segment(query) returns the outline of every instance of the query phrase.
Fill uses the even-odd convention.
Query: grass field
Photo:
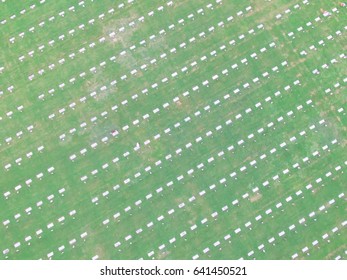
[[[153,1],[128,0],[42,1],[7,1],[0,2],[0,152],[1,158],[0,179],[0,259],[347,259],[346,213],[347,151],[346,85],[347,7],[341,7],[338,1],[245,0]]]

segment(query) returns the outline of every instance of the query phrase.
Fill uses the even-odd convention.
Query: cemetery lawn
[[[0,2],[0,159],[0,259],[318,259],[346,259],[346,210],[347,152],[346,84],[347,80],[346,47],[346,8],[341,7],[338,1],[261,0],[231,1],[206,0],[146,1],[37,1],[30,3],[19,1]]]

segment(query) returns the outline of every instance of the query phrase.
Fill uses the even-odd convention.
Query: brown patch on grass
[[[138,14],[133,11],[131,11],[129,16],[122,18],[110,20],[103,28],[103,32],[102,32],[105,37],[107,42],[108,42],[113,46],[118,43],[120,43],[123,47],[127,47],[127,43],[129,43],[131,37],[134,31],[138,29],[138,26],[142,24],[137,22],[134,26],[130,27],[129,24],[130,22],[134,21],[138,18]],[[122,27],[126,28],[123,32],[118,30]],[[116,34],[114,36],[110,36],[108,35],[113,32]]]
[[[172,252],[168,251],[164,250],[165,251],[159,251],[157,254],[157,255],[155,259],[164,259]]]
[[[104,253],[108,250],[106,250],[102,247],[101,246],[97,246],[95,250],[95,255],[98,255],[99,257],[99,259],[105,259],[106,254]]]
[[[263,14],[263,16],[259,18],[258,19],[259,22],[264,23],[265,27],[267,30],[271,30],[273,26],[277,26],[283,23],[282,20],[276,20],[275,17],[278,14],[289,8],[293,5],[293,2],[290,2],[284,5],[281,4],[279,7],[270,2],[266,3],[257,1],[253,1],[252,6],[252,13],[248,13],[244,16],[250,16],[255,13],[259,15]]]
[[[327,255],[326,254],[325,259],[329,259],[330,260],[335,257],[338,253],[338,252],[346,249],[347,247],[347,245],[345,244],[342,245],[335,250],[331,252]]]
[[[112,94],[116,93],[118,88],[114,86],[113,87],[109,86],[107,90],[100,92],[95,96],[95,100],[100,101],[98,100],[103,100],[109,96],[111,94]]]
[[[249,199],[251,203],[255,202],[261,199],[262,197],[263,196],[259,193],[256,194],[250,197],[250,199]]]

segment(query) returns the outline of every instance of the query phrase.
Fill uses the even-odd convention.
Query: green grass
[[[344,19],[347,11],[333,1],[313,1],[306,5],[299,1],[225,1],[221,4],[211,1],[175,1],[171,7],[164,1],[136,1],[121,8],[112,1],[85,1],[85,8],[69,1],[38,3],[33,10],[16,2],[0,3],[0,21],[7,20],[0,28],[1,41],[0,66],[5,68],[0,75],[0,152],[1,156],[0,183],[1,194],[10,193],[9,197],[1,196],[0,259],[90,259],[97,255],[99,259],[203,259],[291,259],[296,252],[298,259],[326,259],[345,258],[346,233],[343,224],[346,211],[345,196],[346,140],[346,60],[339,55],[344,54],[346,42]],[[339,10],[324,18],[320,9],[331,11],[335,6]],[[46,170],[52,165],[55,169],[52,175]],[[311,74],[315,68],[321,70],[319,75]],[[26,128],[31,125],[35,127],[30,134]],[[41,181],[36,177],[41,171],[44,175]],[[110,133],[116,130],[120,132],[115,138]],[[322,64],[329,64],[329,69],[322,69]],[[78,211],[73,217],[68,214],[73,210]],[[314,240],[320,241],[318,246],[311,245]],[[42,45],[46,46],[42,52],[37,49]],[[12,93],[7,90],[12,84],[14,88]],[[20,131],[24,132],[20,138],[15,135]],[[305,253],[301,250],[307,246],[310,250]],[[76,7],[74,12],[67,10],[72,6]],[[53,203],[47,197],[54,194]],[[82,156],[80,151],[85,148],[87,152]],[[252,52],[257,54],[257,59],[251,57]],[[25,210],[32,207],[30,216]],[[67,34],[74,28],[74,36]],[[44,151],[36,151],[43,144]],[[33,151],[31,159],[25,155]],[[54,222],[52,230],[46,227]],[[141,149],[134,150],[138,142]],[[330,238],[322,239],[326,232]],[[64,17],[57,15],[65,10]],[[34,49],[33,57],[27,54]],[[64,40],[57,39],[64,33]],[[57,221],[64,215],[64,222]],[[310,21],[314,28],[306,26]],[[34,25],[35,32],[28,31]],[[137,20],[143,15],[144,22]],[[25,183],[32,178],[30,186]],[[247,65],[241,62],[246,57]],[[56,40],[52,46],[47,43]]]

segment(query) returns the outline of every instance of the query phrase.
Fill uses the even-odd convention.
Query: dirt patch
[[[325,259],[329,259],[330,260],[337,256],[339,252],[342,251],[347,248],[347,246],[345,245],[343,245],[341,246],[335,250],[331,252],[327,255],[326,254]]]
[[[159,251],[157,254],[156,260],[157,259],[164,259],[172,252],[168,251]]]
[[[250,199],[249,199],[251,203],[255,202],[261,199],[262,197],[263,196],[259,193],[256,194],[250,197]]]
[[[106,250],[102,247],[101,246],[97,246],[95,251],[95,255],[98,255],[99,257],[99,259],[105,259],[106,254],[104,253],[108,250]]]
[[[136,20],[139,16],[133,11],[132,10],[128,16],[124,18],[114,19],[108,22],[103,28],[103,34],[105,37],[107,42],[114,46],[115,44],[119,43],[124,47],[126,47],[129,42],[132,35],[138,28],[138,26],[142,24],[136,21]],[[129,23],[133,22],[133,21],[137,23],[133,26],[129,26]]]

